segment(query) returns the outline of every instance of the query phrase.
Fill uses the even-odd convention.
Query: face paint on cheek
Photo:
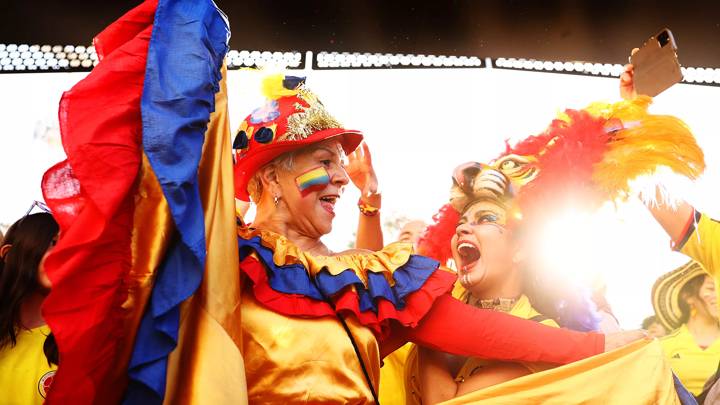
[[[321,166],[319,166],[304,173],[296,177],[295,181],[302,197],[304,197],[313,192],[325,189],[330,184],[330,178],[329,174],[325,168]]]

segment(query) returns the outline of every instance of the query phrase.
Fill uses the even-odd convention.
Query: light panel
[[[621,64],[594,63],[579,61],[558,61],[511,58],[482,59],[476,56],[450,56],[440,55],[343,52],[320,52],[314,55],[309,51],[304,58],[303,52],[294,51],[282,52],[239,50],[229,50],[227,57],[228,69],[233,70],[247,68],[299,69],[311,67],[318,70],[334,69],[447,68],[493,68],[607,77],[619,77],[624,70]],[[89,71],[99,62],[94,46],[72,45],[4,44],[0,43],[0,72],[55,71]],[[682,67],[683,83],[716,86],[720,86],[720,68]]]

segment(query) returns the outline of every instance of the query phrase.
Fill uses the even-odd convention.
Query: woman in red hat
[[[354,151],[363,138],[359,131],[345,129],[298,78],[275,76],[264,81],[264,90],[268,100],[242,122],[234,143],[236,198],[257,203],[257,214],[252,224],[238,226],[241,273],[246,279],[242,305],[243,350],[250,402],[277,403],[301,400],[314,403],[377,403],[377,390],[381,358],[407,341],[461,355],[513,361],[542,361],[555,364],[563,364],[591,356],[640,337],[637,332],[612,335],[606,339],[602,334],[573,332],[470,307],[449,296],[457,276],[431,259],[413,254],[408,245],[391,245],[378,252],[353,250],[337,253],[330,251],[320,239],[331,231],[336,203],[349,180],[343,166],[343,156]]]

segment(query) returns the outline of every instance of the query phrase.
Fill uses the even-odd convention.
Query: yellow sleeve
[[[706,215],[695,212],[694,218],[687,231],[676,247],[679,251],[701,264],[707,272],[714,276],[716,282],[720,281],[720,222]]]

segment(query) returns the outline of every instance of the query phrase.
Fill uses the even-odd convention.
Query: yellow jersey
[[[56,366],[50,366],[43,351],[43,345],[47,336],[51,332],[47,325],[29,330],[22,329],[17,336],[17,342],[14,347],[6,346],[0,350],[0,392],[2,397],[0,401],[3,405],[19,405],[42,404],[55,374]]]
[[[714,278],[716,286],[720,286],[720,222],[696,211],[693,219],[693,223],[685,234],[675,247],[679,251],[688,256],[697,262]],[[720,288],[717,289],[718,301],[717,301],[720,306]]]
[[[714,374],[718,367],[720,360],[720,339],[718,339],[711,345],[704,350],[699,347],[688,329],[685,323],[682,326],[660,340],[663,351],[672,369],[680,380],[691,393],[696,396],[700,394],[706,381]]]

